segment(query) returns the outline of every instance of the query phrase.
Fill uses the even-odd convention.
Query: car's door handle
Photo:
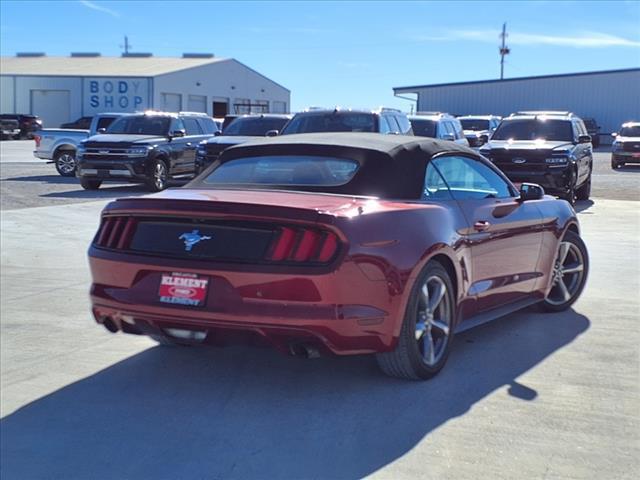
[[[485,231],[489,228],[491,224],[487,221],[476,221],[474,224],[474,226],[475,230],[480,231]]]

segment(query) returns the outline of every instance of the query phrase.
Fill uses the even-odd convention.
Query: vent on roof
[[[43,57],[47,55],[43,52],[17,52],[16,55],[16,57]]]
[[[96,52],[71,52],[70,56],[73,57],[100,57],[102,53]]]
[[[213,58],[215,54],[211,53],[183,53],[182,58]]]
[[[128,53],[124,53],[123,52],[122,57],[136,58],[144,58],[151,57],[154,55],[151,53],[134,53],[130,52]]]

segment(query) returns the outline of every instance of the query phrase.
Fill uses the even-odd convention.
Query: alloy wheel
[[[159,190],[164,189],[166,183],[167,177],[166,167],[163,162],[157,162],[154,169],[153,175],[155,187]]]
[[[64,175],[70,174],[74,172],[76,167],[76,162],[74,156],[68,153],[62,153],[58,158],[56,163],[59,171]]]
[[[547,298],[547,302],[553,305],[561,305],[571,300],[578,292],[582,283],[582,278],[584,274],[584,258],[578,246],[571,242],[563,241],[560,245],[558,253],[553,270],[553,281],[552,288]]]
[[[451,328],[451,306],[445,282],[437,276],[430,276],[421,288],[418,305],[415,332],[415,338],[423,360],[428,366],[433,367],[439,362],[445,353]]]

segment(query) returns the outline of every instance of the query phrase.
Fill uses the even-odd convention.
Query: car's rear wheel
[[[167,188],[168,178],[169,177],[167,164],[162,159],[156,159],[150,164],[147,176],[147,190],[154,192],[158,192]]]
[[[62,176],[67,177],[71,177],[75,176],[76,170],[76,161],[75,152],[68,150],[57,152],[54,160],[56,171]]]
[[[378,353],[376,357],[381,370],[388,375],[401,378],[418,380],[431,378],[442,369],[449,355],[455,323],[455,314],[456,310],[452,282],[447,272],[440,263],[433,261],[427,265],[413,286],[396,348],[390,352]]]
[[[560,243],[553,267],[552,287],[546,298],[541,305],[544,310],[556,312],[566,310],[578,299],[585,285],[589,268],[588,252],[584,243],[578,234],[571,231],[567,231]]]
[[[88,190],[98,190],[102,183],[102,181],[100,180],[93,180],[85,178],[81,178],[80,183],[83,189]]]

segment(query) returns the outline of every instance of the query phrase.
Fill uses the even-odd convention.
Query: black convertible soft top
[[[275,189],[372,196],[383,198],[406,199],[419,199],[422,193],[426,164],[434,155],[444,153],[458,153],[473,157],[480,158],[473,150],[450,141],[443,141],[430,138],[399,135],[385,135],[377,133],[332,132],[324,133],[294,134],[255,140],[231,147],[224,151],[216,162],[187,186],[187,188],[220,188],[220,185],[207,184],[205,180],[209,173],[221,164],[240,158],[271,155],[301,155],[324,156],[352,159],[360,164],[358,171],[347,184],[335,186],[308,186],[302,187],[291,185],[255,185],[250,188]]]

